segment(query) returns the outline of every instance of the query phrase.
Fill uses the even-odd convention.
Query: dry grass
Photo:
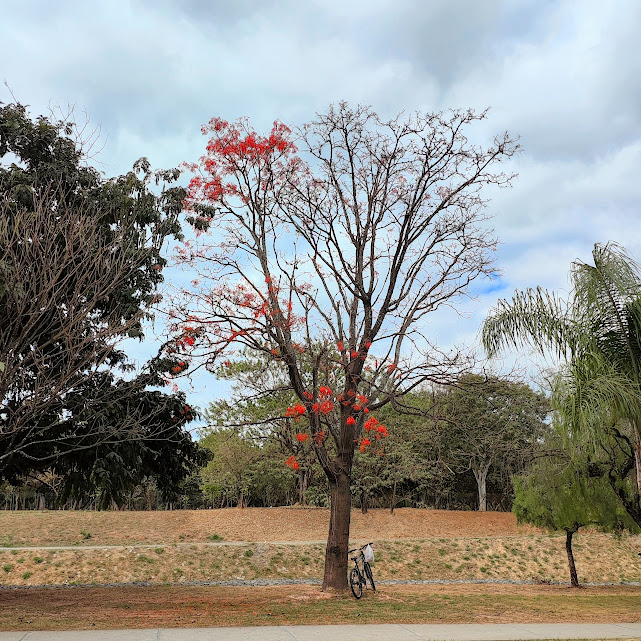
[[[325,545],[318,543],[285,545],[258,543],[223,545],[201,544],[163,545],[147,548],[122,547],[110,549],[32,550],[0,549],[0,584],[13,585],[105,584],[147,581],[155,583],[180,583],[242,579],[282,579],[321,578]],[[531,580],[542,582],[569,580],[563,536],[527,536],[493,539],[445,538],[408,541],[375,541],[376,561],[373,566],[376,579],[463,580],[496,579]],[[576,558],[580,580],[586,582],[641,582],[641,558],[636,554],[640,542],[635,538],[618,540],[606,535],[594,533],[577,538]]]
[[[376,593],[368,592],[360,602],[346,595],[335,596],[323,593],[311,586],[296,586],[243,588],[215,587],[139,587],[68,589],[55,588],[6,591],[2,593],[3,606],[0,612],[0,630],[104,629],[113,628],[116,621],[119,628],[241,626],[252,625],[283,625],[357,623],[447,623],[627,622],[638,621],[641,610],[641,589],[615,586],[579,590],[554,586],[457,586],[386,586]]]
[[[109,545],[147,543],[207,542],[209,536],[216,534],[228,541],[252,541],[261,542],[325,540],[327,533],[329,511],[324,508],[232,508],[217,510],[155,512],[23,511],[19,512],[0,511],[0,544],[39,546],[68,545]],[[464,536],[473,537],[511,536],[537,532],[535,528],[517,525],[513,514],[493,512],[463,512],[401,508],[391,515],[388,510],[371,510],[365,516],[358,511],[352,513],[351,532],[354,539],[382,540]]]
[[[180,583],[242,579],[321,578],[324,552],[323,540],[328,518],[327,510],[278,508],[189,512],[43,512],[0,512],[0,527],[5,533],[4,542],[34,546],[26,550],[0,548],[0,585],[47,585],[125,583],[143,581],[155,583]],[[499,579],[546,581],[568,581],[564,537],[547,535],[530,528],[518,528],[512,514],[498,513],[454,512],[402,509],[391,515],[385,510],[374,510],[367,514],[353,513],[353,541],[375,540],[375,578],[382,579],[456,580]],[[575,552],[581,582],[641,582],[641,537],[615,538],[594,532],[576,535]],[[44,550],[35,546],[71,544],[70,550]],[[111,549],[92,549],[89,545],[121,545]],[[214,545],[208,537],[216,535],[225,540]],[[273,542],[294,539],[308,541],[286,544]],[[152,544],[149,548],[131,547],[143,543]]]

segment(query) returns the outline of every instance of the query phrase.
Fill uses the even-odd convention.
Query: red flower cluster
[[[349,416],[346,421],[347,425],[355,425],[356,422],[353,416]]]
[[[375,429],[379,422],[375,417],[370,417],[364,424],[364,428],[366,432],[367,432],[371,431]]]
[[[327,400],[320,404],[320,410],[323,414],[327,414],[333,410],[334,408],[334,404],[331,400]]]
[[[285,461],[285,465],[293,469],[294,470],[298,470],[300,466],[295,456],[291,456]]]
[[[364,452],[367,446],[371,444],[371,441],[367,438],[362,438],[360,442],[360,446],[359,448],[361,452]]]
[[[301,404],[297,404],[293,407],[288,407],[285,416],[290,417],[300,416],[304,415],[306,411],[304,406]]]
[[[172,371],[175,373],[179,373],[185,366],[185,362],[180,361],[177,366],[172,367]]]
[[[385,425],[379,424],[378,419],[371,417],[365,422],[364,427],[365,431],[369,433],[369,432],[376,431],[376,439],[390,436],[388,430]]]
[[[309,434],[303,433],[297,433],[296,436],[298,442],[302,443],[309,439]]]
[[[323,386],[322,385],[319,389],[319,393],[321,398],[327,398],[332,395],[332,391],[330,388]]]

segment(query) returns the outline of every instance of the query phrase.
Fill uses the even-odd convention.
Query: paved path
[[[547,639],[594,639],[641,638],[641,623],[593,624],[565,624],[413,624],[306,626],[268,626],[258,627],[130,630],[49,632],[0,632],[0,641],[459,641],[501,641]]]

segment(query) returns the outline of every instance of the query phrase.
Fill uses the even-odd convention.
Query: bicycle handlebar
[[[365,549],[368,545],[373,545],[373,542],[368,542],[370,543],[365,544],[359,548],[350,549],[349,548],[348,553]]]

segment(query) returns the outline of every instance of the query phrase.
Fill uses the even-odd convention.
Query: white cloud
[[[147,155],[155,166],[171,166],[200,157],[205,144],[199,126],[215,114],[230,119],[248,114],[258,129],[267,129],[276,118],[300,125],[338,99],[367,103],[386,116],[402,111],[491,106],[490,116],[475,132],[479,143],[506,129],[521,135],[524,152],[510,167],[520,174],[512,190],[493,192],[489,210],[497,214],[493,222],[502,243],[496,259],[504,271],[503,290],[480,294],[480,302],[467,304],[471,319],[456,321],[446,315],[432,319],[432,328],[441,343],[472,336],[493,300],[525,286],[567,287],[569,263],[576,258],[589,260],[593,243],[616,240],[641,259],[640,211],[641,193],[641,49],[637,35],[641,6],[636,0],[599,1],[475,0],[416,2],[401,0],[242,1],[160,0],[152,4],[119,0],[109,3],[41,2],[7,4],[0,27],[0,52],[6,79],[20,101],[30,104],[34,115],[46,112],[50,102],[84,106],[109,139],[101,158],[108,174],[125,172],[140,155]],[[0,100],[11,101],[11,95],[0,87]]]

